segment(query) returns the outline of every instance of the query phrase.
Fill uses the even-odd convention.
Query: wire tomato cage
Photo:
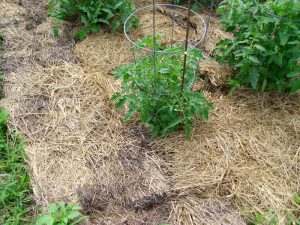
[[[186,77],[187,69],[187,63],[190,51],[191,51],[199,46],[203,46],[207,35],[208,23],[202,16],[191,9],[192,0],[188,0],[188,6],[186,7],[175,4],[176,0],[174,2],[174,4],[159,4],[154,0],[153,0],[151,5],[145,6],[136,10],[128,16],[124,24],[124,33],[131,47],[134,57],[134,62],[137,67],[144,62],[151,63],[148,68],[142,68],[137,76],[146,76],[150,69],[154,75],[154,84],[156,82],[159,69],[159,64],[163,57],[172,57],[169,55],[175,55],[179,54],[183,57],[173,63],[182,64],[182,69],[181,74],[178,74],[178,80],[181,80],[181,88],[184,89],[186,82],[188,87],[192,89],[196,76],[197,69],[192,73],[192,77]],[[131,21],[136,18],[141,22],[138,27],[129,29]],[[145,37],[149,40],[152,39],[152,45],[148,46],[140,43]],[[163,23],[162,25],[161,18],[163,17]],[[160,48],[162,44],[165,48]],[[160,40],[162,36],[162,42]],[[156,86],[154,85],[154,90]]]

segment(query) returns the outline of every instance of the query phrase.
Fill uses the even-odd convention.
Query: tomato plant
[[[266,1],[256,4],[255,1],[241,0],[226,0],[219,6],[218,11],[221,16],[221,22],[227,30],[233,32],[234,36],[233,40],[224,39],[219,42],[216,49],[217,59],[222,63],[226,62],[236,70],[236,74],[233,79],[229,82],[234,88],[240,85],[250,86],[256,91],[273,90],[283,92],[295,92],[300,89],[300,23],[296,21],[300,19],[300,2],[296,0],[280,0]]]
[[[186,76],[183,86],[181,78],[183,67],[183,46],[168,48],[157,44],[157,49],[162,49],[166,52],[180,51],[180,53],[151,55],[141,59],[136,63],[130,63],[119,68],[115,72],[117,80],[122,78],[122,91],[114,95],[112,99],[117,101],[116,107],[121,109],[127,102],[127,112],[125,116],[125,121],[132,119],[136,114],[140,115],[140,122],[149,126],[151,130],[151,137],[164,136],[176,130],[181,127],[183,127],[187,136],[190,135],[192,124],[196,121],[197,117],[200,119],[208,119],[208,110],[212,108],[212,104],[208,102],[202,92],[193,92],[192,87],[196,74],[199,69],[199,61],[202,57],[201,52],[196,49],[189,50],[188,54]],[[146,38],[139,44],[144,46],[148,44],[154,44],[153,40]],[[157,63],[154,69],[154,62]]]
[[[208,7],[213,6],[215,8],[217,8],[218,4],[222,1],[220,0],[194,0],[192,5],[192,9],[195,10],[199,9],[202,6]],[[187,0],[176,0],[175,3],[178,4],[182,4],[187,2]]]
[[[62,20],[75,19],[79,18],[82,23],[85,26],[74,35],[79,39],[84,39],[89,32],[98,32],[101,26],[105,25],[110,27],[112,31],[116,31],[119,27],[125,23],[127,16],[134,11],[134,7],[130,0],[66,0],[51,0],[49,4],[49,15],[53,18],[54,24],[54,31],[57,36],[58,34],[58,26]],[[133,18],[130,22],[129,26],[136,26],[138,22],[136,18]]]

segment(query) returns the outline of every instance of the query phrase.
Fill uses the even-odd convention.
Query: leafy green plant
[[[108,26],[114,33],[119,27],[125,23],[127,16],[134,11],[134,7],[130,0],[66,0],[51,0],[49,4],[49,15],[53,18],[54,26],[54,32],[57,36],[59,32],[58,28],[61,21],[66,20],[73,20],[79,18],[84,27],[78,31],[74,36],[80,40],[86,37],[89,32],[100,32],[100,26]],[[128,29],[132,26],[136,26],[138,22],[134,17],[130,22]]]
[[[300,2],[295,0],[279,0],[265,1],[257,5],[254,1],[242,0],[225,0],[218,9],[218,12],[221,16],[221,21],[227,31],[233,32],[234,36],[234,40],[224,39],[219,42],[216,49],[217,59],[223,63],[227,63],[232,66],[236,71],[234,78],[229,83],[235,87],[241,85],[250,86],[256,91],[272,90],[282,92],[295,92],[300,89],[300,23],[294,21],[300,18]],[[288,19],[282,19],[268,14],[262,9],[268,9],[269,13],[285,17]]]
[[[9,115],[4,109],[0,109],[0,224],[7,225],[28,224],[32,218],[32,196],[31,198],[32,191],[30,184],[30,180],[26,166],[26,158],[24,150],[24,142],[16,132],[11,132],[7,126]]]
[[[199,9],[202,6],[208,7],[213,6],[215,9],[221,1],[222,0],[194,0],[192,5],[192,9],[195,10]],[[187,3],[187,0],[176,0],[175,2],[176,4],[180,4]]]
[[[212,108],[212,104],[208,102],[202,92],[193,92],[192,87],[196,74],[199,69],[199,61],[202,57],[201,52],[196,49],[188,50],[187,68],[186,75],[182,86],[183,57],[183,47],[179,46],[174,48],[168,48],[156,43],[158,49],[162,49],[166,52],[182,51],[181,53],[169,54],[162,54],[152,55],[141,59],[136,63],[127,64],[115,71],[116,79],[122,79],[122,91],[114,95],[112,99],[117,102],[115,108],[120,108],[126,105],[127,111],[125,117],[125,121],[132,119],[136,114],[140,115],[140,120],[141,124],[146,124],[151,128],[151,137],[164,136],[176,130],[181,127],[183,127],[187,136],[190,135],[192,124],[198,119],[208,119],[208,110]],[[154,45],[154,41],[147,37],[139,43],[143,46],[148,45]]]
[[[80,209],[81,211],[81,207],[74,204],[67,204],[65,202],[61,202],[57,203],[51,203],[47,209],[46,208],[47,214],[45,214],[39,215],[35,223],[35,225],[73,225],[78,224],[83,221],[87,220],[88,217],[82,215],[79,211]]]

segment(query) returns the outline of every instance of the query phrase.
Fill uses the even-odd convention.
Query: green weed
[[[254,1],[244,0],[226,0],[219,6],[218,11],[221,16],[221,21],[227,31],[233,32],[234,36],[233,40],[226,39],[219,42],[215,51],[217,54],[217,58],[220,62],[229,64],[236,70],[236,74],[230,84],[236,87],[240,85],[250,86],[256,91],[263,91],[267,90],[283,92],[295,92],[300,89],[300,68],[299,64],[300,58],[300,23],[292,20],[299,20],[300,16],[300,2],[293,0],[284,0],[264,1],[257,6]],[[283,19],[270,15],[261,9],[267,8],[273,14],[282,16],[288,19]]]
[[[212,108],[212,104],[208,102],[202,92],[193,92],[191,88],[195,79],[195,75],[199,70],[199,61],[202,57],[201,53],[198,49],[193,49],[188,52],[187,68],[185,80],[183,87],[181,78],[183,67],[183,47],[167,48],[156,43],[158,49],[164,49],[165,52],[178,51],[182,52],[174,54],[160,54],[140,59],[138,63],[133,63],[125,65],[115,71],[116,79],[122,79],[122,91],[114,95],[112,99],[117,102],[116,107],[121,109],[127,102],[128,106],[124,121],[128,121],[136,115],[140,115],[140,120],[141,124],[145,124],[151,128],[151,137],[164,136],[182,127],[185,131],[186,136],[190,135],[192,125],[198,118],[202,120],[208,119],[208,110]],[[147,37],[139,43],[142,46],[153,45],[155,41]],[[154,72],[154,59],[156,62],[156,76]]]
[[[130,0],[83,0],[79,1],[75,0],[51,0],[49,4],[49,13],[52,18],[54,23],[54,31],[55,35],[59,35],[59,24],[64,20],[75,20],[79,18],[84,27],[78,31],[75,35],[75,37],[81,40],[85,38],[89,32],[100,32],[100,26],[106,26],[110,28],[113,32],[117,30],[121,26],[125,23],[127,17],[134,11],[134,7]],[[128,29],[132,26],[137,26],[138,21],[134,17],[130,22]]]
[[[300,195],[296,194],[295,194],[292,199],[291,201],[292,203],[290,208],[285,210],[284,213],[285,217],[285,221],[284,224],[287,225],[300,225]],[[248,223],[251,225],[279,225],[279,220],[278,215],[273,211],[271,210],[265,213],[256,212],[251,216],[248,217],[254,218]]]
[[[21,139],[19,134],[15,132],[10,132],[7,126],[8,118],[8,113],[4,110],[0,108],[0,224],[10,225],[29,224],[32,218],[32,196],[31,198],[32,191],[30,185],[30,180],[26,166],[26,158],[24,150],[24,141]]]
[[[54,203],[50,204],[48,208],[45,209],[45,210],[47,214],[43,214],[39,215],[35,223],[35,225],[73,225],[78,224],[83,221],[87,220],[88,217],[82,215],[79,211],[80,209],[81,211],[81,207],[74,204],[67,204],[64,202],[60,202],[58,203]]]

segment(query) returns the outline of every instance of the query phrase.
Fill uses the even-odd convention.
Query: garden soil
[[[224,80],[230,76],[230,70],[218,64],[210,58],[212,50],[219,39],[232,37],[219,27],[216,16],[212,18],[211,26],[204,49],[205,60],[201,64],[202,70],[199,76],[209,83],[204,87],[206,96],[214,105],[208,122],[199,122],[194,128],[190,139],[186,139],[181,131],[164,138],[150,140],[146,127],[140,127],[136,120],[126,124],[122,121],[122,112],[115,110],[110,98],[121,86],[114,80],[113,71],[121,65],[133,61],[133,55],[128,42],[122,33],[104,33],[91,35],[82,42],[76,43],[71,36],[77,26],[64,22],[59,39],[52,36],[51,22],[47,16],[47,2],[30,0],[0,0],[0,29],[5,33],[4,52],[1,58],[5,75],[4,96],[1,105],[9,111],[11,116],[10,126],[17,128],[27,140],[26,151],[28,155],[35,200],[38,206],[45,206],[52,202],[61,200],[77,202],[82,205],[86,214],[91,215],[88,224],[122,225],[157,224],[187,225],[210,224],[246,224],[248,216],[256,211],[263,212],[274,210],[280,217],[279,224],[285,224],[283,211],[291,206],[291,196],[300,191],[300,94],[288,95],[272,93],[259,94],[246,90],[241,90],[232,96],[228,96]],[[158,25],[169,27],[167,15],[159,15]],[[152,1],[135,1],[140,7]],[[179,38],[184,30],[179,28],[175,30]],[[145,12],[143,21],[147,24],[147,16]],[[207,19],[207,13],[203,11],[202,15]],[[136,31],[147,34],[147,30]],[[134,33],[135,38],[142,33]]]

